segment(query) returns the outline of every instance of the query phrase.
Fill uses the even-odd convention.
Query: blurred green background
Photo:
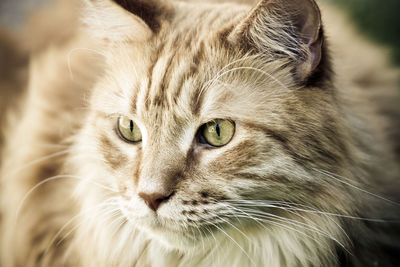
[[[329,1],[343,7],[348,12],[362,32],[372,39],[380,43],[391,47],[393,55],[392,59],[393,63],[400,65],[400,0],[331,0]]]

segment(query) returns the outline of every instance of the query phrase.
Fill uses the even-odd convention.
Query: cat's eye
[[[120,116],[118,120],[118,127],[117,125],[118,132],[121,138],[128,142],[138,142],[142,140],[142,134],[139,128],[135,122],[127,117],[123,116]]]
[[[225,145],[229,143],[233,137],[235,130],[235,125],[233,121],[222,119],[217,119],[207,123],[203,125],[200,131],[200,140],[202,143],[206,143],[212,146],[216,147],[220,147]]]

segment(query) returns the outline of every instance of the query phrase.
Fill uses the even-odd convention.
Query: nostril
[[[174,192],[171,193],[167,195],[168,194],[156,193],[148,193],[140,192],[138,195],[144,200],[147,206],[151,209],[156,212],[161,204],[164,202],[165,202],[171,198],[174,193]]]

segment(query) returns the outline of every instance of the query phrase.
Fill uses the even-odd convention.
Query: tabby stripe
[[[198,87],[193,94],[192,101],[191,100],[192,113],[197,116],[198,116],[201,109],[202,104],[204,100],[204,91],[201,90],[202,87]]]
[[[134,176],[134,183],[137,188],[139,181],[141,173],[141,166],[143,155],[142,151],[142,147],[140,146],[139,145],[138,150],[135,160],[136,164],[136,168]]]
[[[264,126],[258,124],[250,123],[244,123],[246,127],[251,128],[264,132],[266,135],[271,137],[280,143],[287,152],[288,153],[293,157],[296,158],[298,158],[298,153],[294,150],[293,150],[289,144],[289,140],[285,137],[284,138],[283,134],[278,132],[274,130],[272,130]]]
[[[173,62],[178,60],[176,60],[177,49],[173,49],[173,53],[170,56],[166,65],[166,69],[162,78],[158,92],[159,92],[154,98],[154,105],[159,106],[163,106],[163,101],[165,101],[166,100],[165,93],[168,86],[169,86],[172,74],[173,74],[174,66]]]
[[[120,168],[122,165],[128,161],[128,157],[122,153],[118,146],[111,141],[110,138],[103,134],[100,138],[100,151],[101,151],[103,155],[105,160],[110,164],[111,168],[115,170]]]
[[[199,47],[195,53],[192,59],[192,62],[189,67],[189,71],[182,75],[180,80],[177,86],[177,90],[175,94],[175,98],[174,99],[176,104],[176,100],[181,96],[183,84],[185,83],[185,81],[194,76],[198,73],[199,69],[199,66],[204,57],[204,42],[201,42]]]
[[[154,69],[160,59],[160,56],[161,54],[164,50],[166,44],[167,43],[163,42],[159,44],[155,51],[154,55],[154,59],[152,63],[149,68],[148,74],[149,80],[149,82],[145,98],[145,108],[148,109],[150,104],[150,92],[153,85],[154,73]]]
[[[139,89],[136,85],[133,89],[132,87],[133,94],[130,101],[131,105],[131,111],[132,113],[136,113],[138,101],[138,96],[140,88]]]

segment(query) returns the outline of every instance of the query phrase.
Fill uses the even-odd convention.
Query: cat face
[[[179,4],[166,10],[172,10],[165,20],[153,20],[161,15],[156,13],[149,24],[149,15],[139,23],[147,25],[143,32],[151,31],[144,40],[130,39],[123,35],[123,41],[113,39],[107,59],[107,72],[98,85],[91,100],[91,111],[82,134],[81,146],[91,146],[90,152],[97,157],[86,163],[85,177],[114,189],[114,193],[92,188],[93,194],[100,202],[112,199],[117,211],[129,222],[127,226],[143,230],[169,246],[181,248],[197,246],[203,238],[232,229],[242,229],[264,221],[266,211],[273,216],[291,217],[275,204],[293,203],[325,207],[331,210],[342,208],[339,204],[329,201],[336,191],[316,177],[313,167],[328,170],[339,168],[346,154],[346,149],[337,133],[337,115],[331,91],[306,85],[314,76],[320,63],[321,52],[319,16],[313,2],[309,2],[302,20],[295,17],[288,19],[302,21],[304,29],[297,23],[290,33],[281,31],[282,43],[292,40],[299,48],[278,46],[268,47],[275,41],[259,31],[277,29],[276,21],[264,21],[265,30],[257,24],[275,8],[262,2],[249,13],[246,7],[236,6],[227,13],[225,5],[199,5],[195,12],[188,4]],[[280,222],[270,220],[271,227]]]

